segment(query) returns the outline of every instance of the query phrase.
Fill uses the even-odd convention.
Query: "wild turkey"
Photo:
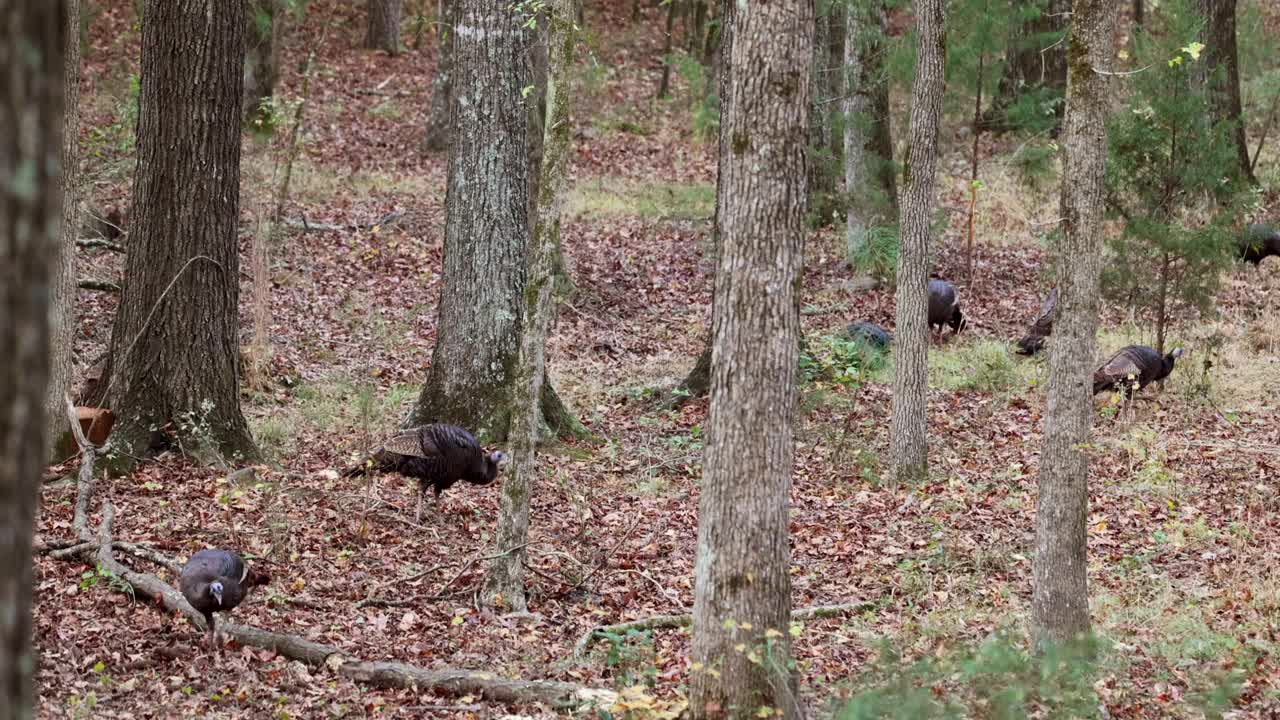
[[[1058,293],[1055,287],[1044,300],[1039,313],[1030,326],[1026,335],[1017,341],[1017,353],[1031,356],[1043,349],[1046,339],[1051,335],[1055,316]]]
[[[846,335],[853,340],[861,340],[870,346],[884,349],[892,343],[892,334],[878,325],[868,322],[858,322],[847,326]]]
[[[181,591],[192,607],[204,615],[212,644],[216,645],[216,635],[213,612],[229,612],[241,603],[251,588],[269,583],[271,578],[264,572],[255,571],[248,567],[240,556],[232,551],[221,549],[204,549],[193,554],[180,573],[179,584]]]
[[[1280,232],[1270,226],[1259,224],[1253,224],[1248,227],[1247,231],[1239,240],[1239,254],[1241,259],[1256,266],[1265,258],[1271,256],[1280,256]]]
[[[415,518],[421,522],[422,496],[430,484],[438,503],[441,492],[460,480],[477,485],[486,485],[493,482],[507,457],[500,451],[485,454],[472,434],[461,427],[445,424],[431,424],[419,427],[407,429],[391,437],[373,451],[364,462],[344,472],[347,477],[364,474],[371,470],[396,473],[418,479],[419,491]]]
[[[1183,348],[1177,348],[1162,357],[1153,347],[1133,345],[1122,348],[1116,353],[1093,374],[1093,395],[1111,389],[1117,389],[1127,397],[1151,383],[1166,378],[1171,372],[1177,359],[1184,354]]]
[[[956,289],[951,283],[945,280],[935,278],[928,281],[928,324],[931,330],[936,326],[941,334],[944,325],[948,325],[953,329],[953,334],[957,334],[967,326],[967,322],[963,317]]]

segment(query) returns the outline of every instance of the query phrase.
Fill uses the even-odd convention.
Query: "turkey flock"
[[[363,460],[342,472],[345,478],[389,471],[417,481],[418,489],[415,522],[421,524],[423,495],[431,488],[438,509],[441,493],[460,481],[479,486],[492,484],[509,461],[502,451],[486,452],[468,430],[454,425],[432,424],[398,431],[368,453]],[[238,553],[223,548],[197,551],[180,571],[179,588],[192,607],[204,616],[211,644],[217,647],[214,613],[228,613],[243,601],[251,589],[271,582],[267,573],[252,569]],[[1093,395],[1114,390],[1127,402],[1144,387],[1167,378],[1185,352],[1182,347],[1163,354],[1150,346],[1132,345],[1120,349],[1097,368],[1092,377]],[[949,327],[953,337],[967,328],[958,291],[952,283],[935,275],[928,280],[927,323],[931,334],[936,331],[940,339]],[[1015,342],[1015,353],[1032,357],[1045,348],[1053,330],[1058,304],[1057,288],[1049,291],[1024,335]],[[1280,256],[1280,231],[1254,224],[1240,240],[1237,257],[1255,266],[1268,256]],[[849,324],[844,336],[881,351],[887,351],[895,341],[892,333],[880,326],[866,321]]]

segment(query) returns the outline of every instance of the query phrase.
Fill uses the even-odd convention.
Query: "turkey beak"
[[[507,454],[497,450],[494,454],[494,458],[499,469],[500,470],[504,470],[509,466],[511,461],[509,456]]]
[[[221,583],[215,583],[210,586],[210,591],[219,606],[223,606],[223,588]]]

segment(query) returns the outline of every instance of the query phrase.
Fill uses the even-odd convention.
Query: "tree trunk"
[[[106,372],[108,405],[119,419],[114,432],[127,458],[145,455],[156,444],[153,432],[173,421],[184,450],[218,451],[225,456],[255,459],[257,452],[240,409],[238,319],[239,283],[240,110],[245,26],[243,2],[192,1],[149,4],[143,20],[137,163],[126,270]]]
[[[67,23],[63,75],[63,125],[61,163],[62,208],[61,239],[57,252],[50,290],[50,370],[44,405],[47,438],[51,444],[66,427],[65,397],[71,392],[73,341],[76,324],[75,306],[78,288],[75,267],[76,242],[80,226],[79,209],[81,200],[79,162],[79,80],[80,46],[79,40],[80,0],[63,0]]]
[[[364,48],[375,50],[382,50],[394,56],[401,51],[400,36],[400,27],[402,15],[402,0],[368,0],[367,5],[368,22]]]
[[[668,4],[664,36],[663,54],[661,59],[662,69],[659,84],[656,94],[657,99],[664,99],[668,96],[669,88],[671,67],[674,59],[672,56],[674,28],[674,19],[680,8],[680,0],[669,0]]]
[[[1143,0],[1133,0],[1133,17],[1135,28],[1140,29],[1144,26],[1144,4]]]
[[[0,348],[0,466],[0,592],[0,718],[30,718],[34,714],[36,657],[32,645],[31,605],[34,586],[31,549],[41,474],[47,446],[46,418],[42,412],[50,369],[50,298],[55,286],[59,252],[62,187],[59,166],[63,151],[64,49],[79,37],[67,31],[78,26],[73,13],[65,13],[61,2],[0,1],[0,103],[0,174],[5,189],[0,194]]]
[[[1064,165],[1061,202],[1064,230],[1053,249],[1058,303],[1054,327],[1055,341],[1050,344],[1048,386],[1037,503],[1032,614],[1033,631],[1038,643],[1070,641],[1089,630],[1086,572],[1086,539],[1088,458],[1086,446],[1090,438],[1092,414],[1092,375],[1096,346],[1103,239],[1104,179],[1108,78],[1095,70],[1107,70],[1113,53],[1112,33],[1119,6],[1111,0],[1074,0],[1074,17],[1068,40],[1069,57],[1075,58],[1070,69],[1063,133]]]
[[[829,104],[829,75],[834,71],[828,64],[830,35],[835,31],[832,27],[832,10],[829,3],[819,2],[814,18],[814,39],[809,67],[811,106],[808,121],[807,198],[809,206],[805,209],[810,222],[823,227],[830,222],[835,192],[835,166],[830,152],[831,134]]]
[[[929,342],[927,323],[927,279],[930,260],[930,228],[935,201],[938,129],[944,85],[945,44],[943,0],[917,0],[916,21],[918,44],[910,124],[910,142],[904,173],[905,186],[900,214],[901,244],[897,263],[895,369],[890,432],[891,476],[898,482],[922,482],[927,476],[927,358]]]
[[[244,115],[249,117],[260,105],[262,101],[273,96],[275,87],[279,77],[281,48],[286,11],[282,0],[250,0],[246,9],[246,57],[244,67]]]
[[[1003,131],[1013,129],[1006,116],[1006,111],[1028,91],[1045,88],[1061,93],[1065,92],[1067,77],[1067,62],[1065,44],[1059,41],[1067,27],[1071,11],[1071,0],[1017,0],[1015,4],[1025,19],[1017,31],[1011,34],[1003,74],[998,84],[996,95],[988,113],[984,129]],[[1057,105],[1059,119],[1063,105]]]
[[[808,0],[785,0],[775,3],[738,5],[734,11],[729,90],[723,104],[720,147],[729,150],[719,164],[721,247],[715,290],[709,433],[700,506],[689,711],[692,718],[752,717],[768,707],[772,717],[798,718],[803,716],[790,663],[789,494],[793,460],[792,419],[800,328],[797,297],[803,257],[807,130],[810,107],[808,65],[812,60],[813,4]]]
[[[892,144],[889,127],[888,82],[885,76],[883,39],[886,32],[886,17],[882,0],[856,0],[847,7],[843,63],[845,78],[843,112],[844,173],[848,201],[846,209],[846,243],[850,256],[860,251],[866,240],[866,233],[870,228],[887,223],[896,213],[896,183],[892,167]]]
[[[427,152],[438,152],[448,149],[452,118],[450,110],[451,96],[451,78],[454,37],[454,9],[458,0],[439,0],[436,49],[437,55],[436,73],[432,80],[431,93],[431,104],[422,144],[423,150]]]
[[[1236,30],[1236,0],[1197,0],[1197,10],[1206,21],[1204,36],[1204,66],[1212,119],[1215,124],[1227,122],[1232,124],[1233,141],[1236,147],[1238,171],[1241,178],[1256,186],[1258,182],[1252,171],[1249,155],[1242,111]]]
[[[720,21],[719,39],[716,60],[717,95],[720,99],[722,123],[729,93],[732,70],[730,60],[733,36],[733,23],[735,0],[719,0],[717,11]],[[683,395],[701,397],[709,391],[712,350],[712,335],[708,330],[705,343],[690,372],[677,388]],[[719,180],[725,176],[725,164],[729,157],[729,153],[724,132],[718,134],[717,171],[717,181],[714,214],[712,226],[712,251],[714,261],[718,264],[720,256],[721,225],[723,216],[724,186]]]
[[[547,28],[546,120],[540,168],[539,197],[529,260],[529,281],[524,297],[523,331],[513,387],[515,396],[510,437],[515,470],[504,477],[496,546],[505,554],[493,560],[486,578],[484,595],[487,603],[520,612],[526,609],[522,571],[528,537],[531,492],[537,479],[535,448],[539,426],[539,411],[545,372],[546,341],[554,308],[556,267],[560,242],[561,220],[570,150],[573,58],[576,39],[574,30],[575,0],[553,0],[548,7]]]
[[[506,437],[510,422],[511,394],[519,348],[526,276],[526,255],[530,227],[528,211],[528,110],[521,94],[529,79],[527,36],[519,27],[510,4],[502,0],[461,0],[458,5],[453,96],[454,141],[450,143],[443,289],[440,298],[437,340],[427,382],[408,422],[413,425],[437,422],[453,422],[492,442]]]

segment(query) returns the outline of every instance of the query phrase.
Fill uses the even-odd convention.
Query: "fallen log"
[[[93,279],[80,279],[77,285],[81,289],[105,292],[117,293],[121,291],[121,286],[117,283],[108,281]]]
[[[573,657],[577,660],[584,655],[591,644],[600,635],[625,633],[631,630],[674,629],[690,626],[692,622],[692,614],[686,614],[653,616],[632,621],[594,627],[581,636],[574,646]],[[825,606],[817,606],[793,610],[791,616],[793,620],[822,619],[866,610],[874,607],[874,603],[863,601],[853,603]]]

